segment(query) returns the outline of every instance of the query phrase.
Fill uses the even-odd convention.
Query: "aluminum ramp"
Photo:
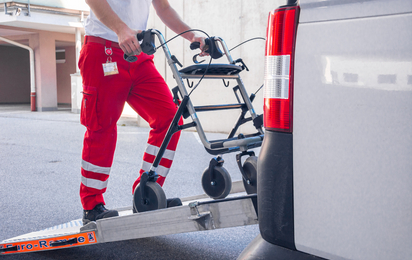
[[[224,228],[258,224],[256,207],[257,201],[256,194],[247,195],[244,190],[242,181],[233,183],[232,190],[227,198],[219,200],[212,200],[206,194],[182,199],[182,206],[132,214],[132,207],[119,209],[119,216],[91,222],[83,226],[81,218],[70,222],[39,231],[8,239],[0,242],[0,255],[34,252],[89,245],[110,242],[189,232],[210,230]]]

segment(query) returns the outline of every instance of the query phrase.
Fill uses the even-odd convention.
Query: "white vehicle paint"
[[[290,54],[290,73],[281,73],[281,63],[275,63],[276,70],[270,71],[271,66],[266,66],[265,80],[285,78],[287,83],[266,83],[265,88],[265,136],[258,162],[258,202],[261,239],[256,239],[242,254],[241,259],[251,259],[247,255],[277,255],[287,259],[312,259],[318,257],[330,259],[366,259],[377,260],[412,259],[412,28],[412,1],[408,0],[301,0],[288,2],[288,6],[278,9],[279,17],[290,17],[294,12],[298,14],[297,25],[288,26],[294,19],[281,18],[268,21],[267,58]],[[293,28],[297,28],[294,45],[294,51],[288,52],[293,47],[277,48],[292,42]],[[286,95],[268,95],[286,90]],[[290,117],[288,105],[277,105],[293,103]]]
[[[293,148],[295,224],[295,243],[298,250],[333,259],[412,259],[412,60],[412,1],[300,1],[301,12],[296,43],[294,102],[294,139]]]

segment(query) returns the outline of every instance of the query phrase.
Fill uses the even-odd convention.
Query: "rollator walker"
[[[165,192],[156,181],[158,177],[156,170],[162,158],[168,144],[173,134],[184,129],[195,127],[201,141],[208,153],[217,156],[210,160],[209,166],[204,170],[201,181],[204,192],[213,199],[223,199],[230,193],[232,186],[231,176],[223,166],[222,154],[239,152],[236,156],[237,164],[241,173],[245,190],[249,195],[257,192],[257,158],[251,149],[261,146],[264,135],[262,127],[263,123],[262,115],[257,115],[252,105],[255,95],[248,96],[244,85],[240,76],[240,72],[248,69],[241,59],[233,60],[224,40],[219,37],[210,37],[206,39],[207,51],[213,59],[217,59],[225,55],[229,62],[225,64],[200,64],[196,59],[197,54],[193,58],[195,64],[179,70],[176,65],[182,66],[175,56],[171,54],[163,36],[158,30],[150,29],[140,33],[136,36],[141,43],[142,51],[150,55],[154,54],[156,50],[155,43],[155,34],[158,39],[164,52],[169,65],[178,86],[172,90],[174,102],[178,105],[178,109],[149,171],[142,174],[140,182],[135,189],[133,197],[133,212],[139,212],[167,208]],[[225,80],[236,80],[237,85],[232,88],[238,102],[234,104],[211,105],[205,106],[193,106],[190,96],[185,86],[184,79],[186,79],[189,88],[189,79],[199,79],[198,85],[202,79],[222,79],[227,87]],[[200,112],[224,110],[235,109],[240,110],[240,115],[236,123],[226,139],[216,140],[208,140],[196,113]],[[247,135],[239,134],[235,137],[238,127],[248,122],[253,123],[257,133]],[[186,119],[191,117],[191,122],[182,125],[178,125],[179,120],[182,116]],[[131,62],[136,61],[137,57],[124,55],[125,59]],[[199,48],[200,43],[191,43],[191,49]],[[248,155],[243,164],[241,158]],[[251,117],[245,117],[248,111]]]

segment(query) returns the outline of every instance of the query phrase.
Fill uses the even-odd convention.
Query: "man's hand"
[[[202,57],[205,56],[209,56],[209,53],[206,53],[207,49],[208,51],[208,46],[205,45],[205,41],[206,37],[202,36],[197,36],[199,35],[195,34],[191,41],[192,43],[194,42],[198,42],[200,43],[200,47],[201,53],[198,55]]]
[[[142,51],[141,47],[138,40],[137,39],[136,35],[141,32],[140,30],[136,31],[131,29],[128,27],[118,32],[118,39],[119,45],[123,52],[129,56],[134,55],[139,55]]]

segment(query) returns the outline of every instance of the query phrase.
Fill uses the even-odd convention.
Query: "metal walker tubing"
[[[166,57],[167,62],[172,72],[177,84],[180,93],[183,98],[187,97],[187,104],[181,103],[179,107],[185,106],[193,122],[192,126],[195,126],[200,139],[205,148],[209,151],[225,149],[232,151],[248,149],[248,144],[261,143],[263,138],[263,130],[259,128],[260,136],[255,136],[239,139],[234,138],[226,140],[220,140],[218,145],[214,142],[209,141],[206,136],[191,100],[184,84],[182,75],[177,68],[176,63],[172,58],[172,56],[164,38],[161,32],[155,29],[151,29],[151,32],[157,36]],[[253,120],[257,117],[240,76],[235,78],[239,86],[239,90],[244,101]],[[229,62],[233,65],[233,60],[227,47],[222,38],[218,37],[216,38],[220,43]]]

